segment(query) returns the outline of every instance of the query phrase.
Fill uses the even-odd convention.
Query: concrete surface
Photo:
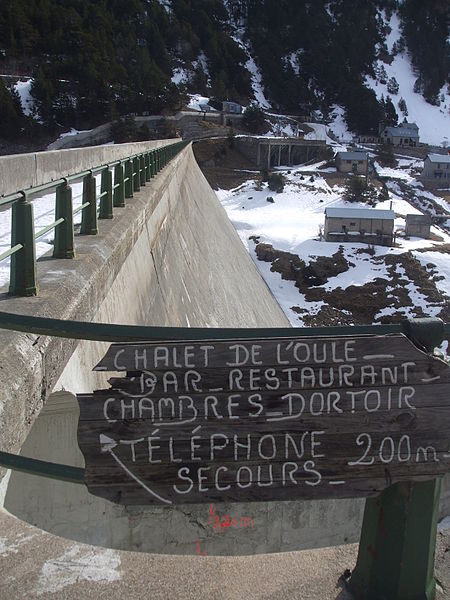
[[[124,144],[52,151],[14,155],[0,156],[0,196],[6,196],[31,187],[48,183],[59,178],[78,173],[120,159],[164,145],[178,141],[177,139],[163,140],[130,143]]]
[[[345,571],[354,567],[357,554],[357,544],[315,550],[248,557],[222,558],[205,556],[197,554],[197,547],[193,549],[193,555],[184,558],[159,555],[107,550],[70,542],[44,532],[21,521],[0,509],[0,600],[44,598],[54,600],[124,600],[168,600],[351,600],[352,596],[346,589],[342,576]],[[436,553],[436,576],[438,583],[436,600],[443,600],[450,597],[450,530],[438,534]]]

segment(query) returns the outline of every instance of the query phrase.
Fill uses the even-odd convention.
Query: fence
[[[23,296],[32,296],[38,294],[38,286],[36,268],[36,241],[44,236],[51,230],[55,230],[53,258],[74,259],[76,250],[74,240],[74,216],[81,211],[81,224],[79,234],[84,235],[96,235],[98,231],[98,219],[113,219],[113,212],[115,207],[125,207],[125,200],[130,198],[151,180],[188,142],[177,142],[152,150],[137,154],[41,185],[18,192],[0,199],[0,207],[11,206],[11,248],[0,254],[0,262],[11,257],[9,291],[10,295]],[[33,207],[30,198],[40,193],[56,189],[55,210],[55,220],[35,234]],[[82,180],[82,204],[74,210],[71,183]],[[100,174],[101,180],[98,194],[95,174]]]

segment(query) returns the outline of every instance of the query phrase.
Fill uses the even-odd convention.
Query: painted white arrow
[[[125,472],[133,479],[150,494],[158,499],[164,503],[169,504],[173,502],[162,497],[152,490],[128,469],[124,463],[119,459],[113,451],[114,448],[118,445],[116,441],[109,437],[104,434],[100,434],[99,438],[101,447],[101,452],[104,453],[108,452]]]

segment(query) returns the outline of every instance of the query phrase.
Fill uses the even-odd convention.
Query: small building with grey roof
[[[348,151],[346,152],[338,152],[336,156],[336,167],[339,172],[349,173],[352,172],[356,174],[366,174],[368,165],[368,156],[366,152],[356,151]]]
[[[325,217],[324,236],[326,241],[343,242],[357,242],[388,246],[394,245],[394,225],[395,213],[391,210],[386,210],[359,208],[335,208],[329,207],[325,209]]]
[[[402,146],[415,147],[419,145],[419,129],[416,123],[406,123],[406,122],[396,127],[385,127],[381,130],[380,137],[380,142],[389,143],[395,146]]]
[[[424,161],[424,167],[421,176],[422,181],[432,187],[450,187],[450,154],[440,154],[432,153],[427,155]]]

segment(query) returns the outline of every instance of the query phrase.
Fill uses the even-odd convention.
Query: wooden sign
[[[111,389],[78,395],[80,414],[78,441],[86,463],[86,481],[90,492],[121,504],[160,504],[232,501],[255,501],[372,496],[396,481],[433,478],[450,471],[450,368],[441,360],[423,353],[401,334],[382,336],[209,341],[182,343],[113,344],[95,371],[124,371],[127,375],[110,379]]]

